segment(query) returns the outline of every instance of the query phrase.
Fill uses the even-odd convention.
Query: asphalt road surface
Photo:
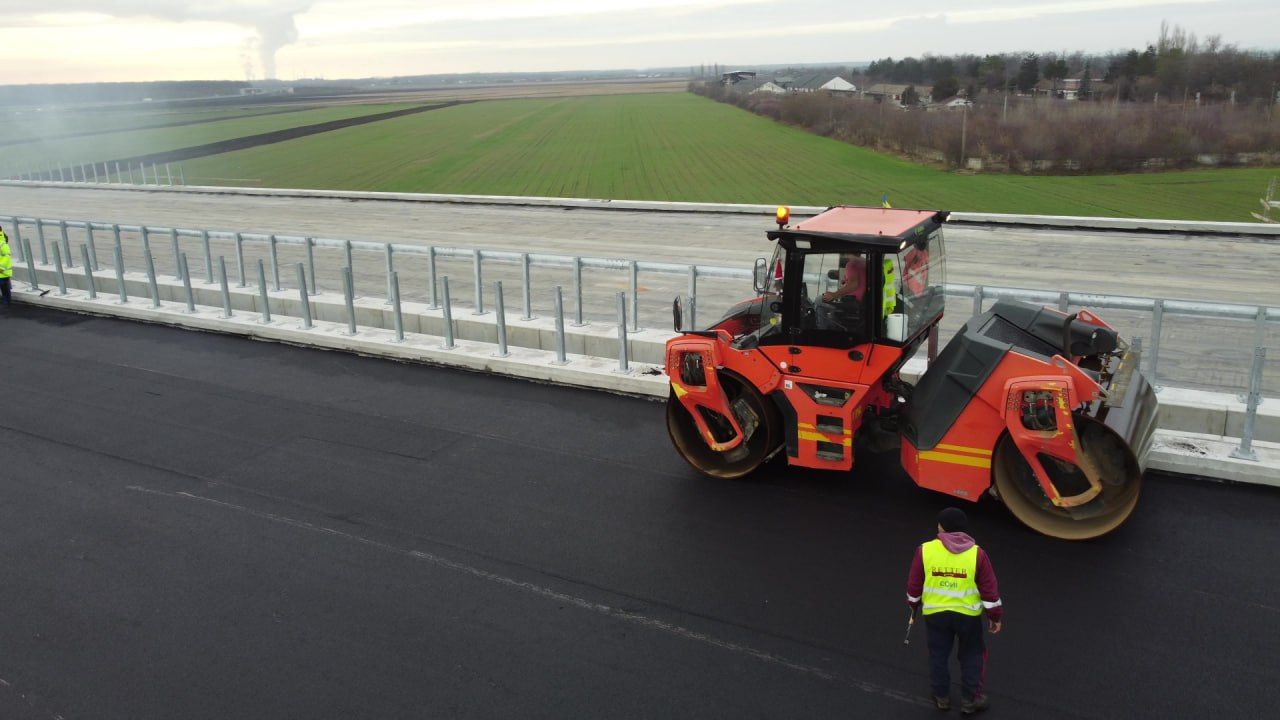
[[[0,317],[4,361],[0,379],[0,546],[5,572],[0,588],[0,718],[148,718],[929,717],[923,633],[904,647],[906,564],[947,500],[912,487],[890,456],[862,456],[856,475],[795,472],[775,466],[748,482],[715,482],[696,476],[669,448],[660,404],[604,394],[18,306]],[[1280,530],[1280,492],[1153,476],[1133,521],[1107,539],[1068,545],[1032,535],[990,501],[970,508],[976,535],[994,559],[1008,609],[1005,632],[989,640],[992,718],[1264,717],[1273,714],[1280,682],[1280,617],[1265,560]]]

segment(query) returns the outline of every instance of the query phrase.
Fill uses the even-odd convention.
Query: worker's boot
[[[989,706],[989,701],[986,695],[980,695],[970,699],[963,699],[961,707],[961,715],[973,715],[985,709]]]
[[[951,702],[949,697],[941,696],[931,696],[936,708],[941,711],[949,711],[951,707]]]

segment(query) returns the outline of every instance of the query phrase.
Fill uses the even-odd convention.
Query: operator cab
[[[939,212],[839,206],[789,228],[789,210],[779,208],[778,229],[767,236],[778,243],[773,258],[756,260],[755,289],[761,296],[759,329],[739,341],[741,345],[793,345],[846,349],[872,343],[904,348],[916,346],[944,313],[945,251],[941,230],[948,213]]]

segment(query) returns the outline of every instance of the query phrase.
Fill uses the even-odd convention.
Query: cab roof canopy
[[[782,241],[791,246],[795,240],[814,240],[853,245],[863,249],[881,252],[899,252],[904,242],[926,237],[945,222],[949,212],[845,206],[837,206],[792,227],[768,232],[769,239]]]

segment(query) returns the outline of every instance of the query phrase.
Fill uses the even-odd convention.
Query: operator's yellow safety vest
[[[896,310],[897,300],[897,282],[896,269],[892,259],[887,257],[883,259],[883,272],[884,276],[883,293],[883,303],[882,316],[886,318]]]
[[[947,550],[940,540],[935,539],[922,545],[921,552],[925,575],[925,580],[922,597],[922,613],[927,616],[938,612],[949,611],[971,616],[980,616],[983,607],[976,581],[976,570],[978,549],[976,545],[959,554],[954,554]]]
[[[9,246],[3,232],[0,232],[0,280],[7,279],[12,277],[12,261]]]

